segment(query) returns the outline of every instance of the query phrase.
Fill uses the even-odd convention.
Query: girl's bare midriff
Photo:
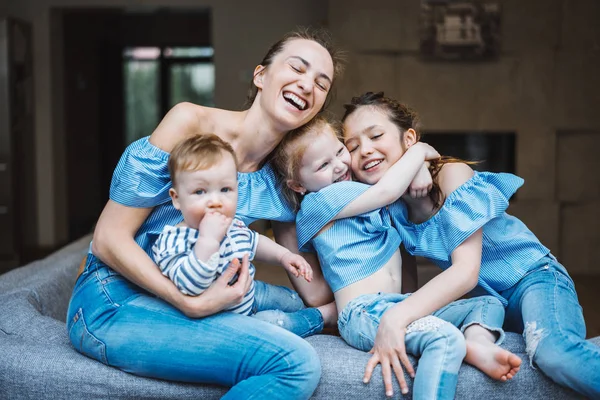
[[[379,292],[390,293],[401,293],[401,272],[402,260],[399,248],[383,267],[373,274],[342,289],[334,293],[338,313],[341,312],[350,301],[362,295],[369,294],[374,294]]]

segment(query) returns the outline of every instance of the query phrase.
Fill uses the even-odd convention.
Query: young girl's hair
[[[332,84],[328,93],[323,109],[326,109],[333,96],[333,90],[335,82],[343,72],[344,66],[345,56],[344,52],[338,49],[333,41],[330,32],[322,28],[300,27],[296,30],[286,34],[279,40],[270,47],[260,64],[261,65],[267,67],[271,64],[275,56],[281,52],[289,41],[299,39],[303,39],[313,41],[319,44],[329,52],[333,62],[334,71],[332,79]],[[258,91],[252,80],[250,83],[250,87],[245,105],[248,109],[253,103]]]
[[[291,207],[296,211],[299,210],[302,196],[290,188],[287,184],[289,180],[299,182],[299,172],[304,154],[311,142],[311,139],[321,134],[328,134],[333,132],[339,140],[341,139],[339,134],[340,130],[338,125],[323,116],[319,115],[306,124],[298,128],[287,133],[284,138],[273,152],[271,162],[281,187],[282,194]]]
[[[360,96],[353,97],[350,103],[344,105],[345,111],[342,122],[360,107],[365,106],[369,106],[384,111],[392,123],[396,125],[400,132],[400,144],[404,148],[403,142],[404,134],[407,130],[412,128],[416,133],[416,140],[419,141],[421,137],[420,128],[420,121],[417,113],[406,105],[402,104],[395,100],[384,96],[384,92],[368,92]],[[444,196],[440,189],[438,181],[438,175],[443,165],[449,163],[458,163],[475,164],[475,162],[466,161],[456,158],[445,156],[440,157],[442,158],[430,162],[429,170],[431,174],[433,182],[432,189],[429,194],[434,204],[435,208],[439,208],[445,200]]]
[[[210,168],[222,160],[224,154],[231,154],[237,167],[237,159],[233,149],[230,144],[213,134],[202,134],[192,136],[182,141],[175,146],[170,155],[168,163],[168,168],[173,185],[175,185],[177,173],[183,171],[196,171]]]

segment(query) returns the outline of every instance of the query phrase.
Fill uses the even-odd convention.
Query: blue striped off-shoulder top
[[[171,182],[167,164],[169,157],[168,153],[150,143],[147,136],[130,144],[124,152],[114,172],[110,189],[110,199],[120,204],[131,207],[153,207],[152,212],[141,226],[135,236],[136,242],[152,257],[151,247],[165,225],[176,225],[183,220],[181,213],[173,207],[169,194]],[[238,195],[237,216],[247,225],[258,219],[263,219],[293,222],[296,215],[281,196],[276,177],[269,163],[256,172],[246,173],[238,173]]]
[[[353,217],[336,220],[331,227],[315,237],[322,228],[349,203],[369,188],[369,186],[358,182],[347,181],[332,184],[317,192],[307,194],[304,198],[296,218],[296,226],[299,249],[303,251],[317,251],[324,277],[334,293],[351,284],[366,278],[382,268],[398,249],[401,241],[397,231],[392,227],[389,214],[385,208],[380,209]]]
[[[473,177],[447,196],[440,210],[428,220],[417,225],[409,221],[405,204],[400,200],[390,205],[389,212],[407,250],[412,254],[429,258],[443,269],[451,266],[451,253],[471,235],[481,228],[483,233],[482,256],[479,280],[479,285],[506,305],[506,300],[497,293],[513,286],[526,274],[534,263],[550,252],[525,225],[522,221],[506,213],[510,198],[524,182],[522,178],[506,173],[475,172]]]

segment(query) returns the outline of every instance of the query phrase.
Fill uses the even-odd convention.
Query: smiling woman
[[[210,383],[233,387],[224,398],[275,397],[301,399],[310,397],[320,378],[319,360],[313,348],[294,334],[245,315],[219,312],[239,302],[252,286],[247,256],[241,264],[234,261],[200,296],[186,296],[169,280],[165,278],[150,257],[152,244],[165,225],[176,225],[182,221],[182,215],[169,200],[170,179],[167,166],[169,154],[178,143],[200,133],[212,133],[230,144],[238,161],[238,201],[236,216],[246,224],[260,218],[292,223],[295,215],[281,196],[267,157],[288,132],[308,122],[324,108],[335,79],[341,69],[340,59],[326,32],[305,30],[288,34],[272,46],[254,72],[249,108],[239,112],[181,103],[171,109],[150,136],[133,142],[125,151],[114,173],[108,202],[98,221],[90,252],[73,292],[67,318],[67,323],[71,341],[77,350],[108,365],[142,376],[178,381]],[[314,259],[314,276],[310,288],[291,274],[291,280],[304,299],[323,307],[308,310],[321,328],[336,321],[335,307],[326,304],[332,296]],[[278,229],[284,242],[292,252],[298,252],[293,223]],[[147,343],[153,343],[153,351],[147,352]],[[237,282],[230,284],[236,274]]]

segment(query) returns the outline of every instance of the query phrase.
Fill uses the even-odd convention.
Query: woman
[[[254,73],[253,83],[255,88],[249,109],[239,112],[203,107],[185,103],[175,106],[164,118],[149,138],[140,139],[128,147],[115,170],[108,202],[99,219],[85,267],[75,286],[67,315],[67,324],[71,341],[77,350],[104,363],[137,375],[179,381],[216,384],[233,387],[224,398],[308,398],[317,386],[320,376],[319,360],[313,348],[300,338],[279,328],[246,316],[220,311],[240,301],[249,288],[248,260],[233,264],[202,296],[189,297],[182,294],[172,282],[164,277],[149,256],[152,243],[164,225],[180,222],[181,217],[168,198],[170,183],[167,167],[169,153],[178,142],[197,133],[213,133],[231,144],[239,161],[239,201],[237,213],[247,223],[260,218],[293,222],[294,215],[279,198],[270,166],[263,166],[265,159],[288,131],[306,123],[322,110],[341,66],[338,55],[323,32],[302,31],[289,34],[273,45]],[[331,295],[323,282],[322,287],[311,286],[311,293],[324,293],[323,297],[310,299],[322,305],[327,303]],[[292,225],[281,230],[287,241],[294,240]],[[302,295],[308,291],[297,280],[296,286]],[[334,310],[332,315],[322,315],[325,320],[335,317]],[[228,284],[237,273],[236,284]]]

